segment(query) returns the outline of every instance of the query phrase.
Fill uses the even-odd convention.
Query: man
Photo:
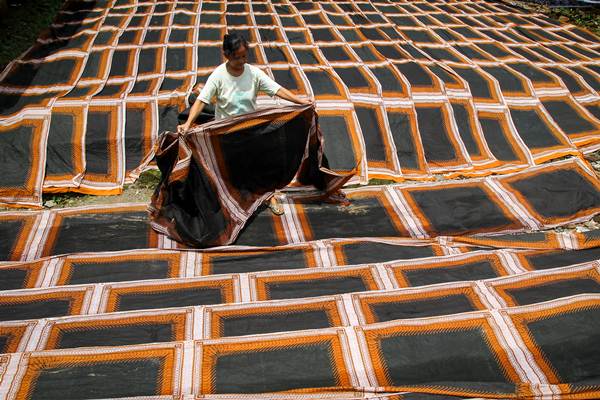
[[[225,34],[223,42],[223,52],[227,61],[216,68],[209,77],[205,85],[191,108],[187,121],[183,124],[178,126],[178,133],[188,130],[207,104],[211,104],[211,99],[215,98],[215,119],[220,119],[256,111],[256,97],[260,90],[271,96],[276,96],[294,103],[303,105],[310,104],[310,100],[304,100],[299,98],[273,80],[261,70],[247,62],[248,43],[244,38],[236,34]],[[269,201],[269,207],[273,213],[279,215],[283,214],[283,208],[276,200],[274,194]]]

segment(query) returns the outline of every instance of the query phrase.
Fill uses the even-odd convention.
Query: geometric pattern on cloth
[[[454,320],[434,321],[419,324],[399,323],[384,327],[365,328],[363,332],[377,382],[381,386],[404,390],[422,390],[426,388],[433,393],[471,396],[482,395],[509,396],[516,392],[516,386],[520,379],[514,367],[509,360],[509,355],[500,343],[494,332],[494,327],[487,318],[475,316],[458,321]]]
[[[48,393],[59,390],[72,396],[76,393],[99,393],[113,397],[176,394],[229,394],[244,397],[267,398],[269,391],[287,391],[289,398],[305,398],[308,392],[317,397],[334,389],[342,399],[355,389],[374,394],[403,392],[468,397],[524,397],[538,395],[595,396],[597,391],[597,353],[589,351],[598,329],[596,320],[600,302],[599,295],[579,295],[525,307],[512,307],[420,319],[397,320],[358,327],[342,327],[214,339],[189,340],[139,346],[50,350],[8,354],[2,357],[3,368],[10,373],[3,376],[2,387],[19,398],[52,398]],[[129,368],[136,369],[131,374],[136,387],[110,382]],[[578,327],[584,341],[572,340],[572,333],[559,327],[565,323]],[[87,382],[84,392],[72,381]],[[192,360],[199,366],[191,369]],[[573,362],[582,368],[572,369]]]
[[[597,37],[584,29],[504,4],[477,0],[464,5],[444,0],[388,3],[375,0],[355,3],[278,1],[243,3],[176,1],[158,4],[119,0],[97,2],[68,0],[49,31],[0,75],[0,148],[6,149],[0,165],[6,173],[0,179],[0,202],[40,207],[42,190],[107,194],[120,192],[125,182],[135,178],[147,164],[145,157],[160,132],[174,129],[192,91],[202,88],[210,72],[223,61],[220,47],[224,33],[238,32],[250,40],[249,60],[294,93],[316,100],[326,141],[324,149],[331,166],[342,173],[360,161],[357,182],[366,182],[369,178],[404,179],[431,179],[434,174],[477,176],[509,172],[593,148],[599,144],[600,121],[598,113],[600,44]],[[260,95],[259,106],[281,102]]]
[[[268,391],[291,391],[290,396],[320,395],[334,389],[342,399],[357,390],[390,394],[401,392],[470,397],[519,397],[552,394],[593,396],[597,388],[593,345],[598,329],[595,314],[600,306],[600,261],[530,271],[526,260],[536,252],[544,255],[549,250],[483,249],[462,244],[454,245],[412,240],[396,243],[405,259],[360,266],[336,266],[336,255],[349,244],[392,245],[393,241],[352,241],[342,238],[282,248],[279,260],[298,260],[298,250],[313,255],[314,265],[301,269],[257,271],[192,278],[189,274],[216,273],[203,267],[203,254],[211,251],[144,250],[114,252],[115,261],[148,259],[167,260],[181,277],[110,283],[114,269],[100,269],[107,277],[95,283],[62,285],[63,269],[72,270],[74,264],[85,265],[85,253],[51,257],[31,262],[45,278],[36,281],[42,288],[3,291],[0,296],[16,315],[0,323],[0,344],[4,345],[3,368],[7,371],[0,383],[0,391],[22,398],[52,398],[55,389],[66,395],[137,396],[227,394],[263,398]],[[272,255],[277,249],[231,249],[216,249],[207,262],[238,265],[241,257],[255,263],[260,254]],[[166,292],[177,304],[159,300],[161,307],[153,309],[152,297],[143,297],[142,306],[127,312],[110,305],[119,297],[163,296]],[[52,301],[70,298],[75,309],[43,315],[27,322],[28,312],[54,310]],[[264,298],[265,286],[288,285],[285,298]],[[191,288],[211,289],[221,287],[220,299],[196,292],[184,295]],[[130,369],[135,387],[110,382]],[[111,254],[88,253],[91,262],[111,260]],[[560,328],[561,324],[576,327],[583,341],[573,340],[572,332]],[[361,285],[340,283],[341,278],[360,277]],[[577,264],[581,250],[572,252],[569,262]],[[407,285],[406,278],[413,271],[420,273]],[[580,262],[590,260],[590,254],[581,254]],[[76,387],[83,381],[88,386],[83,392]],[[573,372],[572,364],[581,366]]]
[[[589,346],[594,346],[598,330],[598,315],[600,308],[595,301],[585,298],[576,302],[572,302],[552,307],[547,303],[541,305],[534,310],[528,309],[509,309],[504,312],[515,325],[526,345],[550,383],[555,384],[565,391],[576,393],[585,391],[586,396],[593,397],[598,396],[600,389],[600,382],[598,378],[598,364],[594,354],[586,354]],[[565,340],[565,336],[577,332],[579,339],[575,341]],[[555,346],[556,342],[564,342],[563,346]],[[569,325],[569,331],[560,328]]]
[[[600,212],[600,184],[589,167],[582,160],[570,159],[536,167],[513,174],[459,181],[362,187],[344,190],[351,204],[345,208],[334,204],[317,204],[308,202],[292,193],[285,196],[282,200],[286,213],[284,217],[275,216],[267,209],[260,210],[239,236],[235,244],[239,246],[275,246],[338,238],[378,237],[383,238],[427,238],[449,235],[464,235],[480,233],[524,232],[528,230],[553,227],[561,224],[585,220]],[[144,204],[121,204],[123,205],[91,206],[22,214],[11,212],[0,213],[0,219],[7,221],[0,230],[15,242],[0,247],[5,253],[0,255],[3,260],[33,260],[47,256],[88,251],[101,252],[176,246],[171,240],[151,229],[147,221]],[[499,247],[518,246],[519,235],[459,238],[475,244],[498,243]],[[523,235],[525,248],[539,242],[539,249],[559,249],[565,247],[551,242],[544,232]],[[148,277],[164,278],[175,271],[156,260],[156,265],[148,271]],[[82,283],[93,280],[84,270],[83,266],[77,266],[77,274],[70,278],[66,276],[60,279],[74,279]],[[350,246],[342,250],[347,263],[364,262]],[[297,258],[297,268],[311,267],[305,259]],[[103,268],[119,268],[105,263]],[[136,267],[129,265],[132,274]],[[511,238],[503,244],[502,238]],[[241,271],[234,269],[223,273]],[[377,250],[384,251],[381,244]],[[595,238],[588,247],[593,247]]]
[[[30,399],[38,398],[49,399],[64,395],[67,398],[118,397],[176,395],[179,390],[178,376],[181,372],[181,344],[174,344],[149,346],[138,348],[113,349],[100,353],[93,351],[60,351],[45,353],[31,353],[19,364],[17,374],[20,385],[18,390],[15,394],[17,398]],[[72,381],[77,381],[79,385],[72,385]],[[128,379],[120,380],[125,374]]]

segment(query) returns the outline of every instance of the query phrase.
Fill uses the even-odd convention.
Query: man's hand
[[[302,99],[292,93],[282,86],[277,92],[276,95],[277,96],[285,100],[301,105],[310,105],[313,103],[311,99]]]
[[[177,132],[179,133],[183,133],[191,128],[190,127],[187,123],[182,124],[177,126]]]

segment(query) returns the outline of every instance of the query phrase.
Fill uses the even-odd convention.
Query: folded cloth
[[[234,242],[247,221],[258,207],[278,189],[282,189],[294,180],[304,185],[314,185],[324,199],[337,192],[352,175],[335,173],[327,168],[322,149],[323,138],[318,125],[318,117],[312,105],[300,106],[295,105],[261,110],[255,112],[204,124],[183,133],[165,132],[160,135],[155,150],[156,161],[162,174],[161,180],[152,197],[149,209],[152,227],[179,242],[194,247],[207,247],[230,244]]]

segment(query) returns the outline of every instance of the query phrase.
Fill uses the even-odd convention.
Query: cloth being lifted
[[[312,105],[299,106],[295,105],[262,110],[228,119],[206,123],[184,133],[164,132],[159,138],[155,155],[162,178],[152,198],[149,210],[153,228],[184,244],[196,247],[205,247],[231,244],[257,208],[276,190],[284,187],[294,180],[304,185],[313,185],[321,191],[319,197],[326,198],[337,192],[352,175],[335,173],[327,168],[322,149],[323,138],[318,125],[318,117]]]

